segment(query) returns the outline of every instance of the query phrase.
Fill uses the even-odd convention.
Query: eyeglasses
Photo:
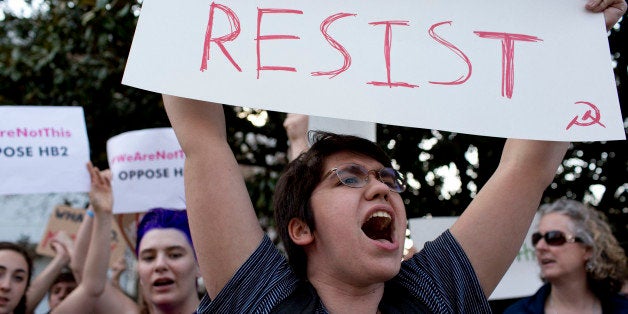
[[[576,242],[582,242],[581,239],[572,235],[567,237],[562,231],[554,230],[553,231],[549,231],[544,234],[537,232],[532,234],[531,239],[533,246],[536,246],[538,242],[543,238],[547,244],[551,246],[561,246],[567,242],[571,243]]]
[[[333,171],[336,174],[339,180],[343,185],[355,188],[359,188],[364,187],[367,183],[371,172],[375,173],[377,180],[387,185],[390,190],[391,191],[399,193],[405,191],[406,187],[405,181],[402,175],[394,169],[389,167],[385,167],[379,170],[369,170],[362,166],[357,164],[350,163],[348,164],[344,164],[330,170],[325,176],[325,177],[329,176]]]

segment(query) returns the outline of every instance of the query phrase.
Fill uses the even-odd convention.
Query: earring
[[[585,266],[585,270],[588,272],[592,272],[594,268],[593,264],[590,259],[586,261]]]

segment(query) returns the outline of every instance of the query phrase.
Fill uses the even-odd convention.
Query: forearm
[[[301,139],[296,139],[290,140],[290,144],[288,152],[288,160],[291,161],[295,159],[302,153],[308,150],[309,148],[308,142],[306,138],[305,137]]]
[[[57,254],[52,260],[35,278],[31,283],[27,293],[26,313],[33,313],[35,309],[44,297],[55,279],[61,272],[63,268],[67,265],[67,260]]]
[[[111,224],[113,217],[112,212],[95,212],[93,218],[89,218],[94,220],[90,227],[92,234],[88,236],[90,248],[87,253],[85,267],[83,268],[82,281],[60,304],[50,312],[54,314],[59,313],[94,313],[101,298],[105,293],[107,278],[107,271],[110,252]],[[110,303],[111,306],[115,306],[115,303]]]
[[[520,140],[508,140],[505,145],[500,164],[491,178],[484,186],[451,230],[469,257],[487,296],[492,292],[515,257],[529,228],[545,189],[552,181],[568,147],[569,143]]]
[[[309,116],[301,114],[288,113],[284,121],[283,125],[286,131],[289,143],[288,154],[288,160],[291,161],[295,159],[303,152],[307,151],[309,148],[308,137],[307,137],[309,121]]]
[[[167,95],[163,95],[164,104],[168,117],[175,132],[178,140],[187,157],[191,157],[206,153],[206,148],[222,143],[226,143],[226,130],[223,106],[219,104]]]
[[[186,204],[193,241],[200,243],[195,248],[202,277],[212,279],[207,281],[207,288],[212,298],[216,295],[261,241],[263,234],[253,208],[238,164],[227,142],[225,120],[222,106],[217,104],[163,95],[164,102],[167,113],[178,140],[186,155],[184,172]]]
[[[107,273],[110,256],[110,247],[111,231],[113,216],[112,212],[101,212],[95,211],[94,223],[87,256],[82,276],[83,277],[82,284],[87,294],[91,296],[99,296],[104,290],[107,279]]]
[[[82,279],[83,269],[85,264],[85,260],[88,253],[89,245],[90,240],[93,227],[93,222],[94,218],[85,213],[83,220],[77,232],[76,237],[74,244],[74,249],[73,254],[71,258],[70,267],[77,283],[80,283]],[[91,213],[93,214],[93,210]]]
[[[564,158],[565,154],[571,144],[567,142],[539,141],[533,140],[508,139],[504,146],[504,150],[501,157],[499,168],[511,168],[519,175],[524,176],[531,180],[534,186],[543,190],[553,181],[557,170]]]

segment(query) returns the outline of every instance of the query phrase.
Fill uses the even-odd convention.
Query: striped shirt
[[[404,295],[414,298],[414,302],[419,302],[429,311],[435,313],[491,313],[489,303],[484,295],[476,275],[466,255],[451,233],[447,230],[434,241],[426,243],[424,248],[407,261],[403,262],[399,274],[386,283],[386,288],[394,286],[404,290]],[[269,313],[280,303],[296,290],[300,283],[284,257],[266,236],[255,251],[213,300],[206,295],[198,306],[197,313]],[[315,313],[328,313],[319,297]],[[397,303],[390,306],[380,303],[380,309],[400,307]]]

